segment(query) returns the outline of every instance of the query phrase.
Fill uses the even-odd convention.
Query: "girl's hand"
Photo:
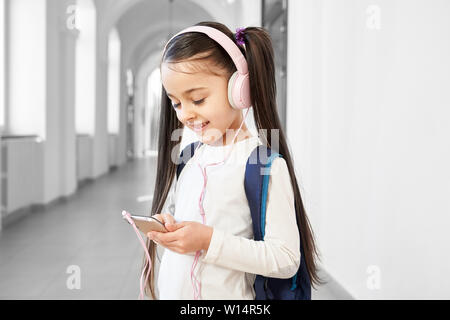
[[[166,224],[172,225],[176,224],[175,218],[170,214],[156,214],[152,216],[157,219],[165,225],[167,230],[167,228]]]
[[[200,250],[208,250],[213,231],[212,227],[197,222],[189,221],[185,221],[177,223],[166,223],[166,228],[170,231],[165,233],[157,232],[153,231],[148,233],[147,236],[154,241],[171,250],[172,251],[182,254],[193,252]]]

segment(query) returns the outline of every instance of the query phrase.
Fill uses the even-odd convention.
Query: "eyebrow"
[[[208,89],[205,87],[199,87],[195,88],[192,88],[185,91],[184,91],[183,95],[185,95],[196,90],[204,89]],[[175,97],[172,94],[168,93],[167,94],[168,96],[173,97]]]

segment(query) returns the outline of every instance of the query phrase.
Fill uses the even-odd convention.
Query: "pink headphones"
[[[181,34],[189,32],[197,32],[204,33],[214,40],[224,48],[230,56],[238,70],[230,77],[228,84],[228,99],[232,107],[236,109],[246,109],[251,107],[250,86],[247,61],[235,43],[226,35],[220,31],[214,28],[206,26],[193,26],[185,29],[174,35],[165,45],[164,52],[168,43],[175,37]]]
[[[206,26],[193,26],[185,29],[174,35],[165,45],[164,50],[165,52],[167,44],[175,37],[183,33],[192,32],[200,32],[207,35],[221,45],[225,49],[232,59],[237,69],[237,70],[230,78],[228,84],[228,99],[231,105],[235,109],[247,109],[245,116],[239,128],[232,141],[233,146],[236,138],[247,116],[251,106],[250,87],[247,61],[235,43],[226,35],[220,31],[214,28]],[[202,173],[204,180],[203,188],[199,200],[199,207],[202,218],[203,224],[207,223],[203,206],[203,201],[207,180],[206,167],[225,163],[231,153],[232,149],[231,147],[223,161],[214,163],[208,164],[203,167],[197,163]],[[194,272],[201,252],[197,251],[191,270],[191,279],[193,286],[195,300],[200,299],[201,282],[195,277]],[[202,145],[199,143],[195,151]]]

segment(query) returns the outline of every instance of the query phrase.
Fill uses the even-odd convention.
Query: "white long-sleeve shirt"
[[[201,282],[201,299],[255,299],[253,285],[256,274],[279,278],[289,278],[295,275],[300,263],[300,240],[296,222],[293,190],[285,160],[279,157],[274,160],[271,167],[266,208],[266,224],[264,241],[253,241],[253,230],[251,214],[244,188],[245,169],[248,158],[257,145],[262,144],[257,136],[236,142],[229,158],[223,165],[209,166],[206,170],[208,179],[203,204],[206,217],[206,225],[214,227],[209,249],[201,255],[197,265],[195,275]],[[203,144],[185,166],[180,175],[178,180],[174,183],[165,205],[165,213],[172,213],[177,221],[196,221],[202,223],[198,202],[202,189],[204,180],[197,163],[203,164],[222,161],[231,146],[211,146]],[[195,253],[179,254],[168,249],[164,249],[160,264],[157,284],[159,293],[159,299],[194,299],[194,293],[190,275]]]

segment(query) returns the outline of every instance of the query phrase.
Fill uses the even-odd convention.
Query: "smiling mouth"
[[[194,126],[189,126],[195,131],[202,131],[210,122],[208,121],[206,122],[205,122],[200,125]]]

